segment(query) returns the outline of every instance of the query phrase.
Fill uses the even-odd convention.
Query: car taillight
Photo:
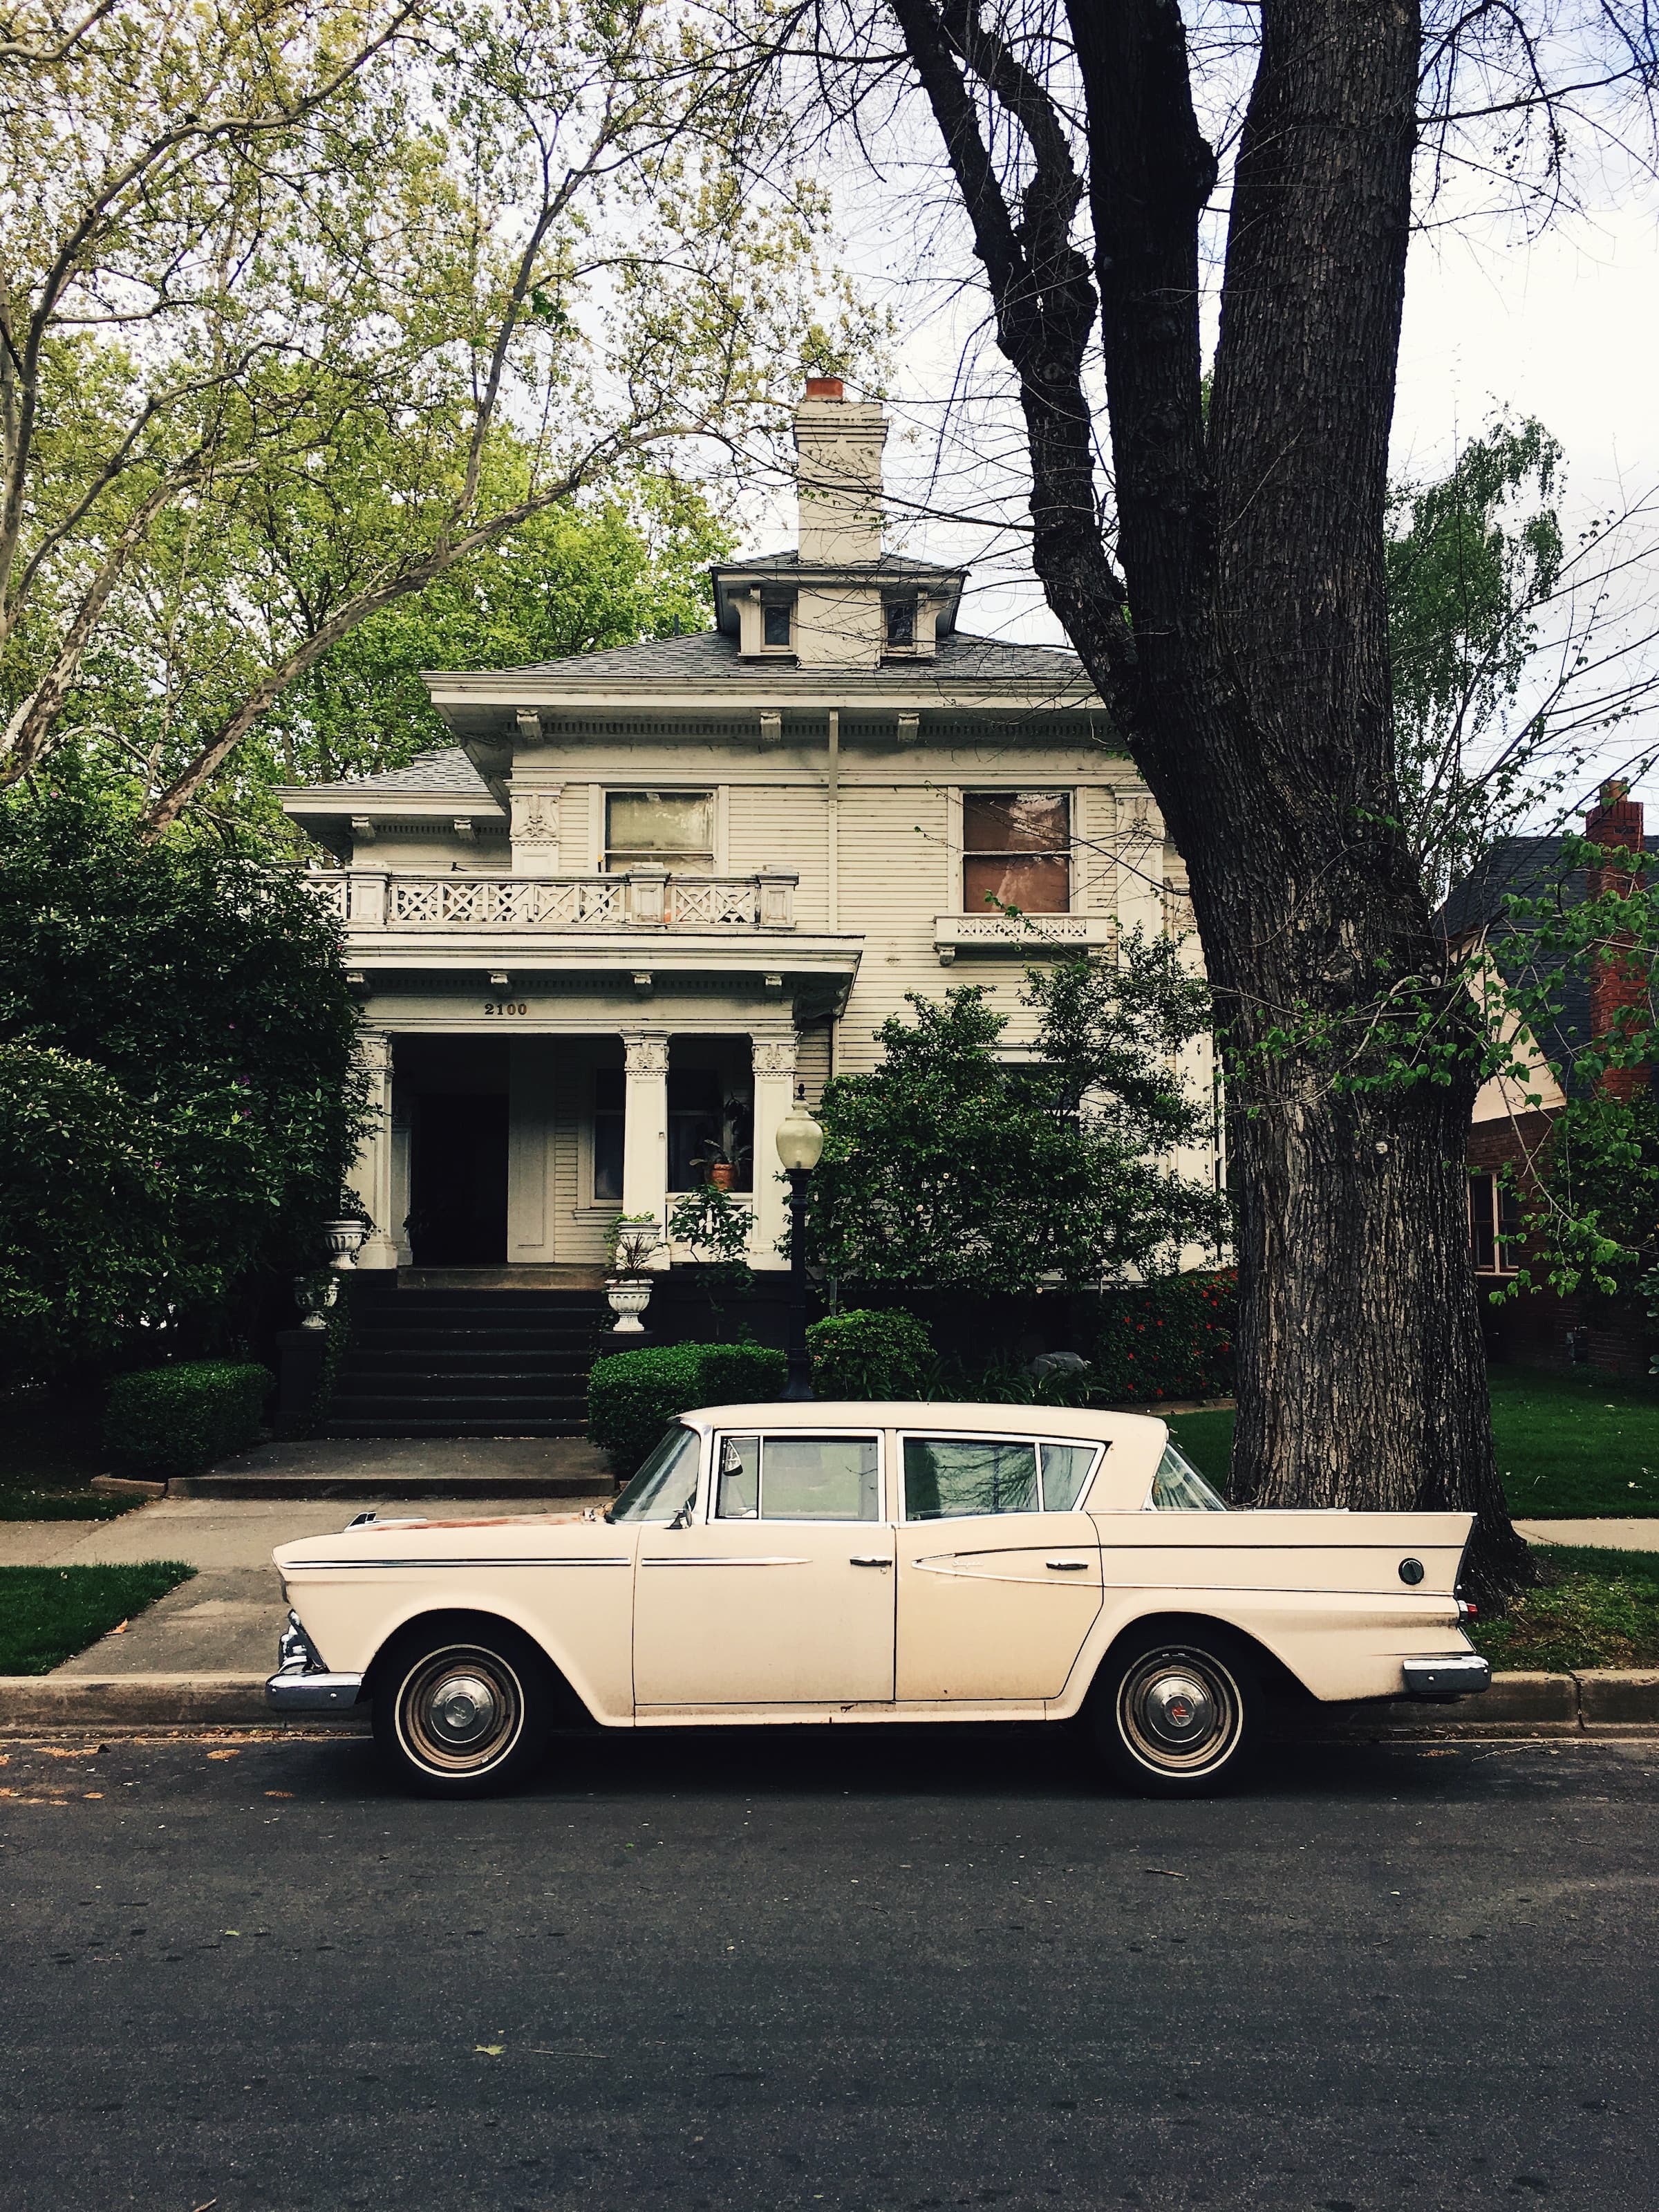
[[[1477,1603],[1460,1598],[1456,1601],[1460,1621],[1466,1624],[1479,1620],[1479,1607]]]

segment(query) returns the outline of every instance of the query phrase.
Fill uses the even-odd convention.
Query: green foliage
[[[826,1399],[905,1399],[915,1396],[924,1388],[936,1356],[930,1331],[923,1322],[900,1310],[854,1310],[827,1316],[806,1330],[816,1394]]]
[[[0,1675],[37,1675],[47,1674],[196,1574],[196,1568],[178,1561],[155,1561],[135,1565],[70,1567],[0,1566]]]
[[[1091,1379],[1097,1402],[1154,1404],[1162,1401],[1210,1398],[1230,1394],[1234,1387],[1234,1337],[1237,1311],[1237,1275],[1232,1270],[1171,1276],[1103,1294],[1091,1354]]]
[[[1163,1164],[1170,1151],[1207,1129],[1211,1102],[1188,1096],[1170,1058],[1208,1024],[1207,994],[1182,968],[1178,946],[1135,933],[1122,942],[1117,962],[1083,959],[1029,972],[1026,998],[1038,1016],[1034,1064],[1009,1062],[998,1054],[1006,1018],[991,1010],[982,987],[953,988],[941,1005],[909,994],[912,1021],[894,1016],[878,1031],[885,1060],[874,1073],[834,1079],[823,1094],[824,1155],[813,1180],[811,1231],[817,1256],[833,1274],[869,1285],[1022,1292],[1059,1280],[1071,1288],[1174,1264],[1185,1244],[1215,1242],[1224,1231],[1224,1208],[1209,1186],[1188,1180]]]
[[[787,1375],[785,1354],[758,1345],[684,1344],[671,1346],[647,1347],[604,1357],[595,1362],[588,1383],[588,1437],[608,1453],[617,1474],[629,1476],[655,1443],[667,1422],[678,1413],[702,1405],[765,1401],[778,1397]]]
[[[1438,886],[1461,875],[1517,808],[1536,804],[1546,723],[1527,714],[1512,731],[1525,677],[1540,641],[1539,617],[1561,582],[1565,551],[1558,509],[1562,449],[1537,421],[1515,424],[1502,416],[1463,448],[1449,473],[1433,483],[1400,486],[1393,493],[1386,556],[1397,771],[1409,834]]]
[[[103,1350],[140,1325],[210,1310],[254,1269],[296,1273],[319,1260],[318,1224],[334,1214],[363,1122],[363,1082],[353,1066],[358,1013],[343,974],[337,927],[297,874],[240,842],[174,837],[146,845],[112,801],[82,783],[0,802],[0,1153],[6,1169],[0,1210],[0,1341],[11,1362],[46,1367]]]
[[[133,1475],[166,1476],[188,1474],[257,1441],[264,1404],[274,1385],[274,1377],[264,1366],[245,1362],[196,1360],[119,1376],[110,1387],[105,1420],[105,1443],[124,1468]]]
[[[179,1189],[161,1133],[116,1080],[87,1060],[27,1045],[0,1044],[0,1359],[14,1372],[46,1372],[70,1348],[88,1352],[108,1350],[135,1324],[164,1319],[170,1303],[200,1288],[176,1241]]]
[[[748,1209],[736,1203],[729,1194],[711,1182],[684,1196],[670,1214],[667,1225],[670,1240],[686,1245],[702,1270],[702,1281],[714,1328],[720,1326],[723,1298],[750,1289],[754,1278],[747,1256],[750,1218]]]

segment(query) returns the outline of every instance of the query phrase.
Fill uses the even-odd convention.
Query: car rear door
[[[1059,1697],[1103,1602],[1098,1528],[1074,1502],[1086,1496],[1099,1447],[1045,1441],[1034,1435],[939,1433],[903,1432],[898,1439],[897,1619],[896,1694],[898,1702],[1038,1700]]]

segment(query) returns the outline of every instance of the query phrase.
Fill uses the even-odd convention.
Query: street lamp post
[[[798,1099],[777,1128],[776,1148],[790,1186],[790,1290],[787,1350],[787,1377],[781,1398],[793,1403],[813,1399],[806,1340],[805,1225],[810,1176],[823,1152],[823,1131]]]

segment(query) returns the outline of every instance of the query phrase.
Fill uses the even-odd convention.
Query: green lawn
[[[196,1572],[195,1568],[174,1560],[136,1565],[58,1567],[0,1566],[0,1675],[41,1675],[85,1649],[121,1622],[131,1619]]]
[[[1659,1554],[1551,1545],[1536,1547],[1541,1584],[1511,1601],[1502,1617],[1474,1625],[1470,1638],[1498,1671],[1564,1672],[1583,1668],[1650,1667],[1659,1662]]]
[[[1659,1516],[1659,1390],[1648,1384],[1583,1375],[1494,1368],[1490,1379],[1498,1462],[1511,1509],[1519,1516],[1540,1518],[1583,1516]],[[1234,1419],[1230,1411],[1176,1415],[1170,1424],[1181,1449],[1212,1481],[1225,1484]]]
[[[49,1395],[37,1386],[0,1391],[0,1521],[79,1518],[100,1520],[115,1517],[143,1502],[137,1498],[104,1496],[86,1487],[94,1476],[115,1471],[102,1439],[99,1393],[86,1393],[77,1401]]]

